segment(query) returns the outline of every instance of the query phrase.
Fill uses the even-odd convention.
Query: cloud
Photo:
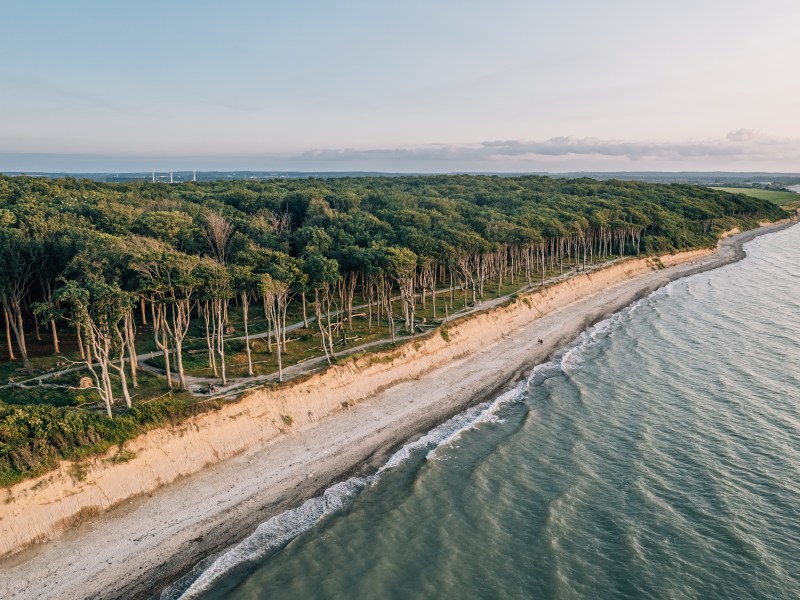
[[[733,142],[749,142],[765,136],[759,132],[754,130],[744,129],[740,129],[735,131],[729,132],[726,136],[726,140]]]
[[[452,162],[481,162],[492,163],[513,160],[555,157],[583,157],[625,159],[632,161],[661,160],[679,161],[703,158],[719,158],[760,162],[778,159],[800,159],[800,141],[774,138],[752,130],[741,129],[729,133],[722,139],[679,142],[650,142],[607,140],[596,138],[556,137],[541,141],[507,140],[492,140],[473,145],[430,145],[408,148],[382,149],[342,149],[316,150],[303,153],[298,158],[303,160],[328,161],[392,160],[417,162],[421,160]]]
[[[0,147],[0,171],[37,171],[100,172],[183,169],[234,170],[363,171],[406,172],[452,172],[456,171],[501,172],[654,170],[721,171],[773,171],[796,172],[800,163],[800,140],[777,138],[753,130],[739,129],[718,139],[660,142],[610,140],[590,137],[555,137],[540,141],[506,139],[486,141],[474,144],[432,144],[401,148],[354,149],[350,148],[313,150],[297,154],[276,152],[260,154],[173,155],[47,154],[9,152]]]

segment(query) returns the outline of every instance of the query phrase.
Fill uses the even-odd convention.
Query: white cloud
[[[490,140],[474,144],[433,144],[394,148],[339,148],[314,150],[298,153],[244,153],[144,155],[59,153],[49,154],[4,152],[0,147],[0,171],[129,171],[165,169],[340,171],[427,172],[481,171],[487,172],[596,171],[713,171],[767,171],[800,172],[800,140],[774,137],[754,130],[738,129],[718,139],[675,141],[635,141],[613,140],[591,137],[554,137],[540,141],[510,139]]]
[[[759,162],[773,160],[800,159],[800,141],[771,137],[753,130],[741,129],[728,133],[725,138],[696,141],[672,142],[623,141],[592,138],[556,137],[541,141],[509,140],[492,140],[473,145],[429,145],[407,148],[381,149],[340,149],[316,150],[303,153],[298,159],[305,160],[343,162],[357,162],[362,160],[409,161],[431,160],[457,163],[462,161],[495,163],[508,160],[531,159],[555,157],[586,157],[626,159],[632,161],[660,160],[685,161],[707,158],[723,158]]]

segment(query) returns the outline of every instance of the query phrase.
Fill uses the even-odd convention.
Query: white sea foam
[[[284,545],[311,527],[324,517],[336,512],[349,505],[362,489],[369,483],[366,478],[354,477],[330,487],[320,496],[308,500],[298,507],[284,512],[259,525],[253,533],[212,562],[191,584],[181,595],[177,586],[183,587],[180,583],[165,590],[161,596],[162,600],[170,598],[193,598],[209,588],[224,575],[243,563],[261,558]]]
[[[403,464],[410,459],[416,460],[444,458],[438,452],[481,424],[501,421],[504,407],[525,398],[536,403],[536,388],[548,379],[581,368],[597,350],[594,345],[627,324],[632,313],[644,306],[656,308],[666,297],[685,294],[692,285],[684,280],[670,284],[587,330],[554,359],[533,369],[526,380],[493,400],[467,409],[396,451],[372,477],[354,478],[331,487],[322,495],[307,501],[301,506],[279,515],[260,525],[252,535],[218,558],[198,564],[193,574],[184,579],[181,585],[161,598],[179,598],[182,589],[186,589],[184,598],[192,598],[216,584],[224,575],[244,563],[266,557],[326,517],[350,505],[362,491],[379,482],[382,474]],[[647,486],[637,477],[619,478],[615,487],[621,490],[632,490],[650,500]],[[653,436],[645,425],[637,443],[645,445],[647,452],[653,452],[652,443]],[[644,475],[651,479],[655,478],[661,489],[667,487],[667,480],[661,481],[647,469]],[[784,418],[780,422],[788,427],[799,421]],[[660,466],[668,465],[666,460],[658,460]]]
[[[409,459],[415,451],[432,448],[425,458],[432,458],[437,448],[450,443],[466,431],[474,428],[480,423],[490,422],[497,419],[497,411],[506,404],[521,399],[527,382],[522,383],[490,402],[486,402],[467,409],[415,440],[406,444],[393,454],[375,474],[367,477],[353,477],[330,487],[320,496],[308,500],[300,506],[275,516],[263,523],[248,537],[208,564],[201,563],[191,574],[162,592],[162,600],[194,598],[211,587],[224,575],[243,563],[257,560],[280,548],[327,516],[339,511],[352,503],[362,490],[377,483],[383,473],[397,467]]]
[[[510,403],[516,402],[523,398],[527,382],[520,383],[512,389],[505,392],[492,401],[483,403],[463,412],[447,422],[450,426],[442,430],[442,437],[427,454],[426,459],[435,459],[439,449],[450,445],[463,435],[467,431],[475,429],[484,423],[497,423],[503,420],[497,415],[501,408]]]
[[[190,599],[209,589],[227,573],[246,562],[256,561],[279,549],[326,517],[350,505],[363,490],[378,483],[382,474],[403,464],[415,453],[428,449],[425,459],[437,459],[438,450],[451,444],[468,431],[477,428],[480,424],[502,421],[498,415],[503,407],[523,399],[528,388],[537,386],[550,377],[577,367],[583,362],[586,349],[613,330],[643,301],[639,301],[630,307],[598,323],[586,331],[554,359],[536,366],[526,379],[493,400],[468,408],[420,437],[397,450],[375,474],[367,477],[353,477],[330,487],[322,495],[308,500],[300,506],[284,512],[259,525],[252,534],[217,558],[199,563],[191,573],[162,592],[161,600]]]
[[[587,354],[586,350],[620,326],[636,309],[644,300],[639,300],[622,311],[618,312],[599,322],[581,334],[576,341],[569,345],[561,355],[559,361],[560,369],[564,372],[568,372],[577,368],[584,362]]]

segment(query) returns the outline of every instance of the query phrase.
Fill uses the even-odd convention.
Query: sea
[[[591,328],[549,362],[537,366],[515,389],[467,410],[400,449],[374,476],[343,481],[305,504],[265,522],[247,539],[200,565],[190,575],[164,591],[161,598],[244,599],[606,599],[800,599],[800,225],[757,238],[745,246],[748,258],[722,268],[677,280]]]

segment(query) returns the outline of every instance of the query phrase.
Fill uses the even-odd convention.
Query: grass
[[[124,450],[124,443],[151,429],[180,423],[191,416],[220,406],[212,401],[202,404],[179,397],[172,397],[136,403],[132,409],[118,408],[115,418],[110,419],[101,411],[43,404],[10,405],[0,401],[0,486],[9,486],[24,479],[37,476],[56,468],[61,460],[78,461],[104,452],[116,445],[121,449],[114,457],[121,463],[134,457]],[[86,465],[76,464],[71,467],[71,474],[79,481],[86,475]]]
[[[75,333],[65,328],[60,331],[61,355],[54,355],[49,337],[43,327],[40,340],[31,331],[27,339],[32,367],[32,374],[24,371],[19,360],[9,361],[0,356],[0,385],[34,378],[52,371],[80,365]],[[447,316],[452,317],[472,306],[472,294],[456,288],[452,295],[445,286],[437,291],[435,316],[428,293],[424,310],[419,303],[414,317],[435,325]],[[184,343],[184,365],[187,375],[199,377],[214,377],[208,363],[203,319],[193,315],[190,331]],[[282,357],[284,368],[323,355],[318,327],[313,321],[309,327],[287,332],[288,347]],[[351,324],[346,324],[335,336],[335,352],[390,338],[389,330],[384,317],[379,325],[368,329],[367,318],[355,317]],[[6,401],[13,404],[42,403],[58,406],[74,406],[93,400],[92,392],[83,393],[27,388],[8,392],[5,396]],[[255,375],[267,375],[277,372],[277,354],[273,345],[271,353],[265,338],[251,339]],[[248,376],[244,340],[227,339],[226,344],[226,371],[231,378]],[[146,373],[140,373],[140,389],[130,391],[139,401],[159,397],[168,391],[163,380]],[[495,280],[485,284],[483,300],[478,299],[478,303],[514,293],[527,286],[527,282],[517,276],[513,284],[507,276],[500,287]],[[150,321],[137,327],[137,354],[155,350]],[[233,333],[226,338],[243,336],[244,331],[241,311],[232,300],[229,311],[229,320]],[[266,323],[259,303],[251,303],[250,335],[265,331]],[[297,297],[289,308],[287,323],[295,323],[303,319],[300,301]],[[407,334],[401,321],[400,302],[395,301],[396,336],[403,337]],[[79,378],[88,374],[83,371],[72,374],[69,381],[60,383],[76,386]],[[156,357],[147,362],[153,366],[164,369],[164,357]],[[558,275],[562,272],[557,265],[546,277]],[[354,306],[363,305],[364,299],[356,294]],[[534,276],[531,283],[537,286],[540,276]],[[365,313],[366,308],[355,308],[354,313]],[[313,316],[313,305],[308,305],[309,318]],[[134,314],[141,324],[140,314],[137,309]]]
[[[735,194],[740,194],[772,202],[777,205],[782,206],[787,203],[795,203],[800,201],[800,195],[794,192],[786,191],[767,190],[755,188],[719,187],[713,187],[713,189],[727,192]]]
[[[117,400],[113,408],[114,418],[109,420],[96,390],[78,388],[78,381],[89,373],[77,363],[78,358],[74,332],[64,331],[61,336],[63,356],[54,356],[46,335],[40,340],[30,335],[31,361],[36,372],[31,375],[21,371],[19,361],[0,360],[0,383],[20,381],[70,366],[79,367],[74,371],[22,387],[5,388],[0,393],[0,487],[51,471],[62,460],[80,461],[118,446],[120,450],[109,460],[122,463],[134,457],[124,449],[125,443],[150,429],[178,423],[193,415],[220,407],[220,401],[169,390],[163,377],[139,370],[137,388],[130,387],[133,407],[128,409],[121,400],[119,381],[114,377],[112,383]],[[397,354],[379,354],[392,347],[385,317],[369,330],[366,317],[354,317],[351,324],[346,322],[334,333],[335,352],[371,343],[376,344],[333,361],[339,365],[368,356],[368,365],[392,361]],[[441,289],[437,293],[435,319],[429,295],[424,309],[418,304],[415,317],[434,325],[441,323],[446,315],[456,321],[472,304],[472,292]],[[311,326],[287,333],[288,346],[282,358],[285,367],[323,356],[319,331],[315,322]],[[192,330],[185,342],[184,363],[187,374],[208,377],[212,375],[208,366],[202,319],[195,319]],[[277,370],[277,356],[274,346],[270,354],[265,337],[250,341],[256,375],[274,374]],[[246,377],[245,340],[227,339],[226,344],[227,373],[232,377]],[[483,302],[516,293],[529,284],[518,277],[513,284],[507,278],[500,287],[496,281],[485,284]],[[139,326],[136,350],[141,353],[152,349],[152,331],[150,326]],[[237,337],[243,334],[240,311],[232,304],[230,308],[230,320]],[[394,302],[397,337],[408,336],[402,321],[400,300]],[[265,323],[254,306],[252,332],[263,328]],[[85,465],[77,465],[72,474],[78,480],[85,475]],[[163,368],[164,357],[156,357],[149,362]],[[443,338],[449,338],[446,325],[438,330]],[[545,277],[558,276],[562,271],[557,267]],[[291,427],[294,423],[282,417],[283,425]],[[534,276],[532,284],[537,287],[540,279]],[[298,322],[296,316],[286,322]]]

